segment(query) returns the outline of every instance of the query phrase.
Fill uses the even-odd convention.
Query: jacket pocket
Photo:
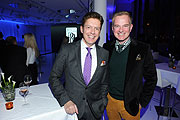
[[[127,110],[131,115],[136,116],[139,110],[139,103],[137,99],[138,98],[135,98],[129,102],[128,106],[129,110],[127,108]]]

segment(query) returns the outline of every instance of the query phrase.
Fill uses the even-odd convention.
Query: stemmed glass
[[[32,81],[32,79],[31,75],[25,75],[24,78],[24,82],[27,86],[29,88]]]
[[[27,96],[29,92],[28,87],[24,82],[21,82],[19,85],[19,93],[24,99],[24,103],[25,101],[24,105],[26,105],[27,104],[26,97]]]
[[[32,79],[31,75],[25,75],[24,78],[24,83],[29,87],[32,81]]]

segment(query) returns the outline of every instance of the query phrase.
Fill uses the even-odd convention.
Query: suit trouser
[[[108,94],[108,103],[106,108],[107,112],[107,113],[109,120],[121,120],[121,118],[124,120],[140,120],[140,109],[137,115],[135,116],[130,115],[126,110],[124,106],[124,101],[122,100],[117,100],[113,98]]]
[[[87,102],[86,101],[85,111],[82,117],[77,120],[99,120],[101,119],[96,119],[91,111]]]

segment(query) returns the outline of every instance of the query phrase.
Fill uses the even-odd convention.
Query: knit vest
[[[124,88],[125,79],[126,73],[126,68],[128,57],[129,49],[129,45],[125,50],[120,53],[116,52],[118,51],[113,50],[110,62],[110,81],[109,92],[112,97],[119,100],[123,100]]]

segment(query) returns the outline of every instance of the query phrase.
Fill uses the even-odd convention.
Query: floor
[[[41,58],[40,56],[38,67],[39,65],[39,81],[40,85],[42,83],[47,83],[48,81],[48,80],[50,73],[51,70],[56,56],[55,54],[43,54],[45,55],[41,55]],[[159,106],[160,96],[160,88],[157,87],[154,92],[154,94],[147,108],[142,110],[143,112],[144,110],[143,117],[142,115],[141,120],[158,120],[158,115],[156,111],[155,106]],[[161,116],[160,115],[159,120],[180,120],[180,96],[176,95],[175,101],[174,104],[174,111],[176,112],[177,116],[178,117],[173,117],[169,118],[166,116]],[[109,120],[106,118],[104,118],[104,120]],[[173,101],[172,98],[171,101]]]

